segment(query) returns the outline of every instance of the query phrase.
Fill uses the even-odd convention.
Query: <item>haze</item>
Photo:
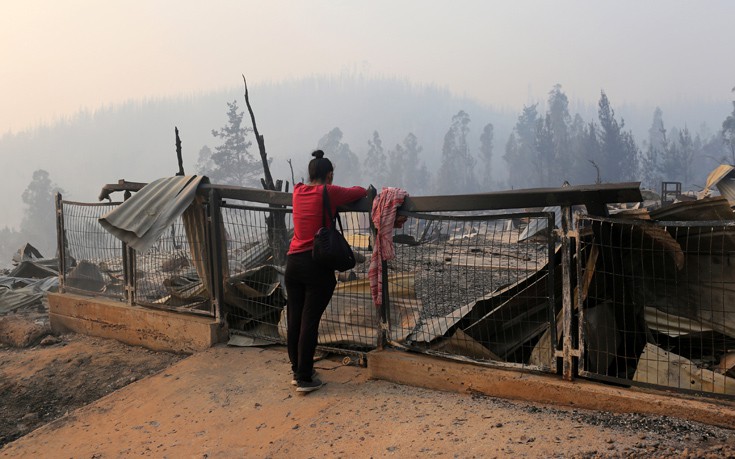
[[[663,103],[673,100],[729,101],[735,81],[735,62],[732,58],[734,3],[726,0],[701,2],[666,1],[562,2],[404,1],[339,2],[335,1],[225,1],[213,2],[85,0],[53,1],[5,1],[0,19],[0,132],[18,131],[69,116],[77,111],[130,100],[193,94],[237,85],[242,72],[254,83],[280,81],[310,75],[339,74],[345,71],[402,78],[417,84],[434,84],[483,103],[516,108],[527,102],[542,99],[554,84],[562,83],[572,99],[595,103],[602,87],[619,103]]]

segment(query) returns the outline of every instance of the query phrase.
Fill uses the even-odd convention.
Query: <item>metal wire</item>
[[[206,287],[207,283],[202,277],[206,276],[209,262],[203,254],[206,254],[206,240],[199,240],[196,233],[188,234],[180,217],[158,239],[145,253],[134,253],[135,259],[134,282],[136,304],[165,309],[176,309],[184,311],[211,314],[211,294]]]
[[[550,326],[554,313],[554,288],[550,278],[549,261],[554,242],[549,229],[553,223],[553,214],[523,213],[508,215],[448,215],[403,213],[409,219],[394,235],[396,258],[389,262],[390,329],[392,341],[420,351],[501,364],[508,364],[546,369],[551,369],[555,338]],[[535,220],[545,220],[547,229],[537,235],[537,241],[518,242],[519,225],[535,224]]]
[[[580,219],[580,255],[583,277],[589,279],[589,290],[582,295],[582,327],[585,343],[580,375],[624,384],[649,385],[710,394],[735,395],[735,375],[731,370],[735,346],[735,238],[735,225],[718,222],[653,222],[584,217]]]
[[[123,255],[123,244],[100,226],[98,219],[115,208],[119,203],[86,204],[65,201],[62,204],[64,223],[64,237],[66,248],[67,265],[63,275],[64,286],[67,290],[87,294],[100,295],[124,300]]]
[[[284,343],[286,338],[286,292],[284,282],[283,254],[274,253],[274,247],[287,248],[293,232],[292,214],[290,209],[257,207],[227,203],[221,206],[222,220],[227,241],[227,266],[229,273],[225,275],[225,312],[231,329],[241,334],[271,342]],[[338,283],[333,297],[322,318],[319,335],[320,348],[340,349],[345,351],[371,349],[376,346],[380,325],[379,317],[371,299],[367,277],[370,247],[370,231],[367,213],[348,212],[340,214],[345,235],[351,244],[358,260],[354,269],[337,275]],[[283,222],[279,235],[269,231],[268,220],[273,221],[279,219]]]

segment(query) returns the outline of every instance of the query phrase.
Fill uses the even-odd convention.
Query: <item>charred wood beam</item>
[[[175,144],[179,171],[175,174],[178,176],[184,176],[185,174],[183,165],[182,150],[182,144],[180,139],[178,127],[175,126]]]
[[[249,94],[245,77],[242,74],[245,90],[244,96],[253,127],[253,131],[256,138],[262,163],[264,171],[264,179],[265,183],[264,188],[271,190],[276,190],[275,185],[269,168],[266,151],[264,140],[264,137],[260,134],[258,130],[254,113],[249,100]]]
[[[631,182],[594,185],[585,185],[556,188],[539,188],[482,193],[464,195],[442,196],[411,197],[404,201],[403,210],[418,212],[425,211],[459,211],[492,210],[557,206],[585,205],[590,214],[606,216],[606,204],[611,203],[641,202],[640,182]]]
[[[638,182],[608,184],[575,186],[559,188],[542,188],[519,190],[513,190],[465,195],[441,196],[419,196],[406,198],[401,210],[416,212],[443,211],[463,211],[516,209],[551,206],[585,205],[589,213],[602,216],[607,203],[638,202],[643,201]],[[231,199],[285,206],[290,206],[292,202],[292,193],[226,185],[205,184],[200,187],[199,193],[207,197],[210,189],[217,189],[223,199]],[[115,184],[104,185],[100,200],[113,192],[126,190],[139,191],[146,183],[126,182],[122,180]],[[356,202],[339,208],[344,211],[370,211],[369,202],[366,197]]]
[[[120,191],[132,192],[136,192],[143,188],[148,183],[134,182],[128,182],[122,179],[115,184],[107,184],[103,186],[98,198],[99,202],[105,199],[111,200],[110,195],[115,192]]]
[[[284,265],[289,244],[289,240],[286,229],[285,216],[285,212],[271,212],[266,219],[266,223],[268,230],[268,236],[270,244],[273,249],[275,263],[279,265]],[[245,90],[244,97],[252,123],[253,129],[257,142],[264,172],[264,176],[261,180],[261,184],[265,190],[280,192],[283,188],[283,180],[274,181],[269,167],[266,149],[263,135],[260,134],[257,125],[255,115],[249,100],[249,93],[245,76],[242,74]],[[269,202],[270,207],[278,208],[283,207]]]

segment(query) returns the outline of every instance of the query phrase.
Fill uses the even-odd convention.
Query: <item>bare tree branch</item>
[[[182,155],[182,146],[181,141],[179,135],[179,130],[175,125],[175,143],[179,169],[177,176],[183,176],[185,175],[184,171]]]
[[[293,170],[292,161],[293,160],[289,159],[287,161],[290,167],[291,174],[292,178],[292,182],[295,186],[295,179]]]
[[[264,188],[270,190],[276,190],[274,182],[269,168],[267,155],[263,136],[259,133],[256,122],[255,116],[250,103],[246,79],[244,75],[242,75],[245,88],[245,100],[250,116],[253,127],[254,134],[256,138],[264,171]]]

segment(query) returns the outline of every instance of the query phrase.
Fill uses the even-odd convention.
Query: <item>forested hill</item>
[[[214,148],[218,143],[211,131],[227,125],[227,102],[237,100],[241,110],[245,110],[243,87],[235,85],[232,89],[174,98],[135,101],[78,114],[52,124],[0,137],[0,155],[3,159],[4,170],[13,172],[0,181],[0,189],[8,201],[0,221],[0,226],[18,226],[22,212],[21,195],[36,169],[46,169],[53,181],[66,190],[68,196],[78,200],[94,200],[102,184],[121,179],[144,181],[175,173],[177,169],[174,142],[174,126],[178,126],[182,140],[186,173],[193,173],[200,149],[205,145]],[[478,137],[483,125],[493,122],[499,132],[509,132],[516,115],[479,104],[469,99],[454,96],[444,89],[413,86],[406,82],[391,79],[329,78],[314,77],[290,82],[250,86],[250,99],[278,178],[291,178],[286,159],[292,158],[296,176],[304,175],[305,165],[320,138],[336,127],[344,133],[343,139],[357,155],[367,150],[374,131],[378,131],[386,147],[391,147],[412,132],[423,147],[427,163],[439,158],[443,139],[453,115],[462,109],[469,113]],[[244,125],[251,125],[246,113]],[[250,151],[257,154],[255,142]]]
[[[419,158],[436,181],[449,128],[461,120],[461,130],[466,137],[467,154],[479,158],[483,129],[490,123],[493,127],[491,161],[489,169],[477,163],[476,174],[490,169],[491,181],[481,180],[485,187],[530,187],[540,185],[533,176],[516,178],[517,183],[510,182],[506,163],[503,159],[510,135],[528,103],[520,100],[517,107],[493,107],[436,87],[418,86],[398,79],[346,76],[342,77],[313,77],[271,84],[251,84],[250,99],[273,163],[274,178],[291,179],[287,159],[292,159],[297,180],[304,175],[309,154],[327,134],[338,128],[342,134],[341,140],[363,162],[378,134],[386,153],[413,134],[420,149]],[[177,168],[174,143],[174,126],[178,126],[181,134],[186,172],[194,173],[200,150],[206,145],[212,150],[222,142],[211,133],[228,125],[227,103],[236,100],[241,111],[245,109],[242,85],[235,80],[231,89],[171,98],[133,101],[92,111],[85,111],[52,124],[0,137],[0,153],[6,173],[0,187],[6,202],[0,225],[18,228],[23,214],[21,195],[38,168],[47,171],[52,182],[65,190],[65,198],[94,202],[101,185],[122,179],[146,181],[176,173]],[[712,136],[717,133],[732,107],[726,103],[714,103],[667,105],[661,102],[666,128],[686,125],[694,132],[705,122]],[[642,152],[655,107],[617,106],[614,94],[609,94],[616,118],[626,120],[624,130],[631,129]],[[578,102],[570,95],[569,110],[572,117],[579,113],[586,123],[597,120],[597,101]],[[541,119],[547,110],[545,97],[538,101],[537,110]],[[250,152],[257,155],[257,147],[251,134]],[[246,112],[244,126],[251,125]],[[454,119],[461,111],[465,113],[462,119]],[[575,88],[563,88],[573,94]],[[551,183],[562,182],[553,177]]]

